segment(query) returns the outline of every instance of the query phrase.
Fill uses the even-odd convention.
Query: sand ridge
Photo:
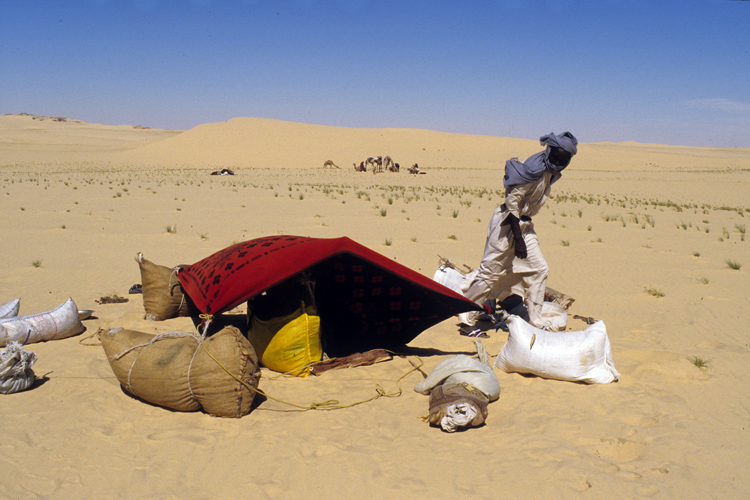
[[[403,395],[333,412],[299,412],[269,401],[241,420],[217,419],[201,413],[175,413],[129,398],[120,388],[100,347],[80,345],[81,339],[100,328],[125,327],[154,333],[194,328],[187,317],[154,324],[143,319],[141,296],[126,294],[139,279],[136,252],[162,265],[190,264],[237,241],[274,234],[332,237],[347,236],[430,277],[441,254],[458,264],[478,265],[491,212],[502,200],[502,168],[507,157],[525,157],[539,150],[538,141],[469,136],[418,130],[347,129],[243,118],[181,132],[115,127],[0,115],[0,228],[4,236],[0,301],[21,297],[21,314],[47,311],[72,296],[80,308],[97,310],[82,336],[27,346],[40,357],[34,371],[46,380],[32,390],[3,398],[0,414],[6,430],[3,451],[8,472],[0,484],[0,496],[12,498],[153,497],[229,498],[350,497],[371,491],[378,497],[426,498],[451,494],[469,498],[575,498],[584,490],[599,497],[716,498],[748,496],[744,467],[750,461],[748,347],[750,242],[744,237],[749,214],[750,150],[584,143],[534,223],[551,270],[549,285],[577,298],[569,313],[604,319],[621,379],[617,384],[590,386],[497,372],[502,391],[484,427],[450,436],[428,426],[418,417],[427,413],[429,399],[411,390],[422,376],[411,372],[402,383]],[[335,398],[344,403],[370,398],[378,383],[390,393],[412,365],[404,358],[372,366],[326,373],[319,378],[289,379],[264,370],[261,389],[300,404]],[[475,352],[450,319],[421,334],[412,344],[427,372],[452,354]],[[376,154],[389,154],[403,165],[418,162],[427,175],[355,173],[350,162]],[[507,334],[499,330],[483,343],[493,357],[500,350]],[[115,293],[129,297],[127,304],[98,305],[96,298]],[[209,176],[212,168],[236,168],[236,177]],[[691,364],[691,356],[709,361],[705,370]],[[321,169],[324,160],[333,159],[342,169]],[[583,321],[571,319],[569,329],[585,329]]]

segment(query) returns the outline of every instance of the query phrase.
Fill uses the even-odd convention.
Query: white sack
[[[463,294],[460,286],[466,277],[463,274],[454,268],[450,267],[440,266],[436,271],[433,277],[433,280],[460,294]]]
[[[44,340],[51,340],[69,337],[81,333],[85,329],[79,318],[77,306],[70,297],[65,303],[50,311],[33,315],[10,318],[0,319],[0,346],[5,346],[11,341],[16,341],[23,345]]]
[[[10,394],[28,389],[35,382],[35,376],[33,370],[31,369],[37,358],[35,353],[24,350],[22,346],[16,342],[11,341],[5,349],[0,350],[0,394]]]
[[[541,318],[542,324],[550,330],[557,332],[565,331],[568,319],[568,314],[564,307],[554,302],[548,302],[544,301],[542,305]]]
[[[462,283],[470,284],[477,272],[477,269],[465,275],[453,268],[440,265],[434,274],[433,280],[462,295],[466,291],[461,287]],[[541,319],[544,326],[553,331],[561,331],[565,329],[568,321],[568,315],[566,309],[558,303],[544,301],[542,305]],[[499,291],[492,291],[489,296],[491,298],[498,298]],[[523,296],[523,292],[518,290],[512,290],[513,292]],[[521,310],[525,312],[525,306],[519,305],[517,309]],[[515,310],[508,313],[513,314]]]
[[[506,321],[509,328],[509,338],[496,358],[494,366],[506,372],[528,373],[547,378],[571,381],[580,381],[588,383],[608,383],[617,380],[620,375],[615,368],[612,357],[611,346],[604,323],[600,320],[583,331],[563,332],[554,332],[542,330],[532,326],[516,316],[510,316]]]
[[[432,389],[440,384],[451,385],[459,385],[463,383],[469,384],[486,395],[492,401],[499,399],[500,389],[499,382],[491,366],[468,356],[460,354],[443,361],[430,373],[426,379],[416,384],[414,390],[419,393],[429,395]]]
[[[17,316],[19,311],[20,303],[20,299],[16,299],[0,305],[0,319],[9,318]]]

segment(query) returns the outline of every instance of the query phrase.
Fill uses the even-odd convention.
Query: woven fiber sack
[[[140,267],[143,301],[146,314],[146,319],[160,321],[180,316],[190,316],[187,301],[174,269],[154,264],[144,258],[141,252],[135,258]]]
[[[252,346],[235,327],[227,327],[201,342],[200,337],[190,333],[170,333],[155,335],[135,331],[116,329],[100,334],[102,344],[114,373],[126,391],[149,402],[180,411],[195,411],[201,409],[212,415],[238,418],[249,413],[255,393],[231,375],[235,376],[253,388],[257,388],[261,375],[256,354]]]
[[[604,323],[600,320],[582,331],[551,332],[536,328],[516,316],[511,316],[506,320],[509,330],[508,339],[495,359],[494,367],[507,372],[525,373],[558,380],[577,381],[588,383],[609,383],[618,380],[620,375],[614,365],[611,346]]]
[[[0,319],[7,318],[15,317],[18,315],[20,304],[20,299],[16,299],[0,305]]]
[[[79,318],[78,308],[71,297],[64,303],[52,310],[31,315],[0,318],[0,346],[4,346],[14,340],[22,345],[43,341],[61,339],[76,335],[86,330]]]

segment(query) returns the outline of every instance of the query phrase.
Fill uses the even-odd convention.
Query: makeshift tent
[[[326,351],[330,356],[342,356],[375,348],[386,348],[404,345],[428,328],[460,312],[482,309],[478,305],[438,283],[345,237],[329,239],[289,236],[269,236],[248,241],[231,246],[179,271],[178,276],[183,289],[200,312],[213,315],[226,311],[291,278],[305,272],[314,284],[315,304],[321,319],[321,330]]]

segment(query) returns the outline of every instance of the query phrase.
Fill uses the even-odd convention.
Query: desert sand
[[[265,369],[259,387],[271,395],[301,404],[334,399],[346,404],[372,397],[377,385],[402,395],[334,411],[302,411],[268,400],[242,419],[215,418],[201,412],[180,413],[144,403],[123,392],[93,334],[100,328],[131,328],[152,333],[194,329],[190,318],[146,322],[141,296],[126,293],[140,278],[135,254],[166,266],[193,263],[235,242],[275,234],[327,237],[346,236],[431,278],[442,255],[458,265],[478,266],[491,213],[503,200],[502,178],[505,159],[529,156],[540,149],[537,141],[394,129],[348,129],[247,118],[203,125],[185,132],[90,124],[76,120],[0,115],[0,230],[3,234],[0,303],[21,297],[21,315],[47,311],[72,296],[79,308],[96,310],[83,335],[26,346],[40,357],[33,370],[41,380],[29,391],[0,397],[3,429],[0,498],[69,498],[580,498],[746,498],[750,493],[747,471],[750,460],[750,333],[750,243],[744,235],[750,216],[750,148],[722,149],[623,143],[584,143],[534,223],[551,270],[548,285],[577,299],[568,312],[605,321],[621,380],[608,385],[587,385],[495,371],[503,389],[484,426],[449,435],[421,420],[428,412],[428,398],[412,390],[423,375],[412,370],[406,358],[304,378],[284,377]],[[457,334],[455,317],[422,333],[413,341],[426,374],[450,355],[475,353],[472,341]],[[400,173],[356,173],[351,165],[375,155],[390,155],[403,167]],[[494,358],[508,336],[501,329],[482,342]],[[99,305],[94,301],[112,293],[131,299],[127,303]],[[209,176],[219,167],[235,170],[236,176]],[[427,174],[414,176],[404,170],[415,162]],[[583,330],[587,324],[571,317],[568,330]],[[322,169],[329,158],[342,168]],[[701,369],[689,359],[708,362]]]

